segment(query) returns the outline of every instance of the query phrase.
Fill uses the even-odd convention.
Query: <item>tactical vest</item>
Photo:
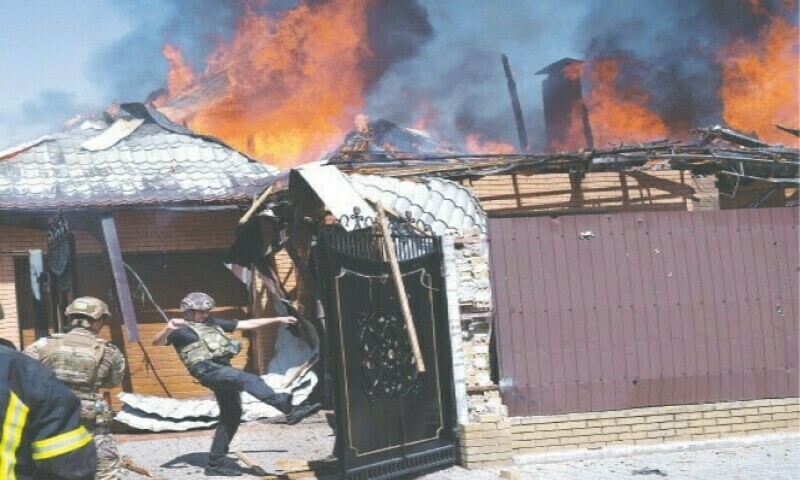
[[[187,326],[197,334],[198,340],[176,350],[178,355],[188,369],[203,361],[221,359],[228,359],[239,353],[241,349],[241,343],[235,340],[231,340],[219,326],[202,323],[187,322]]]
[[[44,356],[45,362],[54,372],[56,377],[72,389],[97,389],[97,376],[105,350],[106,342],[87,335],[73,334],[68,333],[64,335],[56,335],[49,338],[47,344]]]

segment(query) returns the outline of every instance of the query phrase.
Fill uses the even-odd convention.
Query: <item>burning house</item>
[[[719,79],[698,86],[710,100],[688,109],[693,89],[679,82],[681,96],[654,88],[674,64],[646,71],[635,54],[602,42],[591,44],[585,62],[567,57],[542,69],[545,153],[532,153],[508,56],[502,55],[520,147],[480,136],[473,111],[451,112],[466,148],[438,142],[423,131],[431,122],[422,99],[408,100],[423,118],[412,129],[361,114],[348,134],[351,116],[364,108],[366,94],[382,72],[371,68],[372,52],[359,47],[370,35],[368,10],[381,2],[308,3],[275,20],[248,10],[232,38],[211,56],[203,73],[194,72],[177,49],[165,43],[163,51],[171,66],[166,89],[151,96],[151,106],[129,104],[104,122],[90,122],[0,153],[0,301],[5,335],[26,345],[38,334],[58,328],[59,305],[78,292],[112,299],[118,320],[107,333],[125,347],[131,369],[123,387],[126,409],[117,418],[139,429],[174,430],[209,425],[215,414],[209,405],[181,401],[204,391],[184,375],[173,352],[137,341],[155,330],[187,290],[206,290],[219,300],[221,316],[291,314],[301,318],[297,328],[263,329],[250,336],[248,354],[239,363],[284,389],[299,385],[337,409],[337,456],[351,478],[410,473],[460,460],[468,468],[509,463],[513,455],[567,448],[597,447],[654,438],[645,432],[652,416],[664,417],[662,441],[735,433],[729,422],[712,432],[692,433],[676,416],[712,410],[737,419],[754,406],[779,415],[797,406],[796,271],[797,207],[800,154],[796,146],[796,85],[754,92],[747,83],[763,84],[764,72],[797,43],[785,38],[797,28],[777,17],[716,58]],[[781,416],[751,422],[753,431],[794,427]],[[729,125],[692,129],[710,116]],[[221,138],[246,155],[175,122]],[[279,172],[254,158],[288,167]],[[748,95],[762,99],[758,109],[747,103]],[[622,430],[602,431],[608,419]],[[797,79],[783,67],[779,79]],[[311,35],[320,24],[329,35]]]
[[[243,316],[249,305],[247,289],[223,264],[224,253],[232,240],[240,208],[273,181],[277,169],[254,161],[213,138],[194,134],[143,104],[123,104],[117,112],[100,120],[86,120],[60,132],[0,152],[0,304],[2,308],[2,336],[23,348],[37,337],[61,330],[63,309],[73,296],[92,295],[107,300],[115,316],[103,333],[124,350],[129,366],[121,390],[178,398],[200,395],[205,390],[182,372],[180,361],[170,349],[149,347],[149,336],[165,322],[156,305],[163,306],[168,316],[177,316],[180,299],[190,290],[207,291],[219,301],[221,316]],[[241,365],[250,360],[242,356]]]

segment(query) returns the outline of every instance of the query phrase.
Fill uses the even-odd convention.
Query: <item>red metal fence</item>
[[[798,381],[798,208],[772,208],[699,212],[665,212],[523,218],[490,219],[490,249],[502,396],[512,416],[623,409],[630,407],[800,396]]]

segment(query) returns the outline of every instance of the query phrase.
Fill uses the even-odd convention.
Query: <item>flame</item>
[[[562,73],[565,79],[575,81],[581,79],[582,73],[582,63],[571,63],[562,68]]]
[[[426,132],[432,128],[439,122],[440,118],[439,112],[427,98],[423,97],[418,103],[414,111],[416,116],[416,118],[411,128],[420,131]]]
[[[551,152],[564,152],[578,150],[586,147],[586,141],[583,124],[583,102],[581,98],[577,98],[570,107],[569,123],[561,140],[553,138],[548,141],[547,149]]]
[[[466,135],[466,149],[468,153],[475,154],[511,154],[516,153],[516,148],[510,144],[502,142],[490,140],[483,140],[482,135],[475,133]]]
[[[186,61],[178,49],[168,44],[162,45],[162,53],[167,60],[170,66],[167,78],[167,91],[168,95],[175,95],[187,89],[195,83],[195,77],[190,65]]]
[[[773,125],[782,124],[795,128],[800,124],[798,57],[800,51],[798,27],[779,17],[775,17],[762,30],[755,41],[739,40],[733,41],[720,52],[719,60],[723,70],[723,82],[718,92],[723,104],[723,119],[730,127],[745,132],[753,132],[767,142],[781,142],[788,138]]]
[[[168,44],[163,48],[171,67],[168,79],[170,97],[163,111],[175,121],[186,121],[195,132],[217,136],[235,148],[263,161],[280,166],[289,166],[316,159],[349,131],[353,116],[362,110],[366,83],[360,64],[371,55],[367,40],[366,10],[370,0],[345,0],[311,5],[303,3],[276,20],[250,10],[238,21],[232,41],[220,44],[207,60],[205,72],[195,79],[179,54]]]
[[[610,143],[650,141],[668,136],[669,129],[661,118],[646,106],[651,96],[639,85],[632,80],[623,86],[617,84],[623,58],[605,58],[592,60],[588,65],[588,74],[590,87],[586,102],[590,115],[590,122],[596,146]]]
[[[746,0],[747,5],[748,3],[749,8],[753,13],[758,14],[763,13],[764,9],[763,0]]]

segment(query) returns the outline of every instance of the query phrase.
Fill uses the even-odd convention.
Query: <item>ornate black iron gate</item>
[[[337,454],[344,479],[392,479],[456,463],[455,419],[450,342],[442,264],[441,242],[439,237],[420,235],[406,229],[405,233],[392,235],[399,264],[426,371],[418,373],[408,333],[392,277],[383,237],[373,231],[325,233],[321,236],[321,268],[332,363],[334,368],[337,427]]]

